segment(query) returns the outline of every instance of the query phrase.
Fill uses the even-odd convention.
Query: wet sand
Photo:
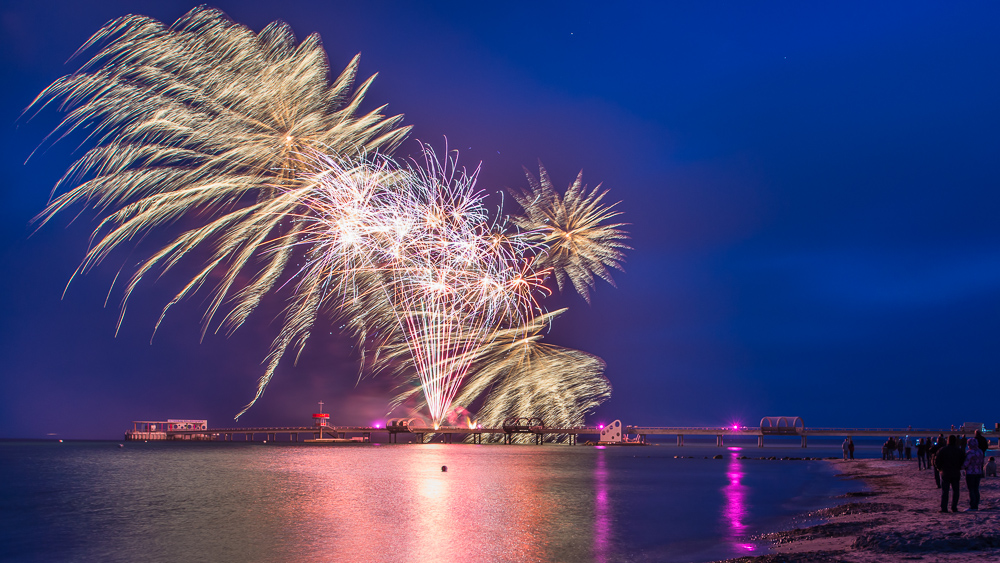
[[[918,471],[916,461],[832,460],[841,478],[858,480],[858,490],[845,496],[841,505],[809,514],[810,518],[824,520],[822,524],[765,535],[753,539],[772,543],[773,553],[762,556],[731,559],[727,563],[874,563],[912,561],[939,562],[1000,562],[1000,478],[984,478],[981,484],[981,499],[979,512],[967,512],[968,496],[963,475],[958,513],[940,513],[940,491],[936,486],[931,469]]]

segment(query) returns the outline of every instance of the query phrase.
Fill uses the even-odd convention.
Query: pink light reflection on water
[[[289,532],[286,556],[266,559],[277,561],[346,561],[359,563],[486,562],[503,561],[537,563],[560,560],[588,560],[591,499],[583,498],[576,505],[545,484],[555,467],[547,457],[520,446],[496,446],[483,453],[484,446],[431,444],[409,446],[392,444],[377,450],[369,446],[323,446],[279,449],[270,469],[282,477],[289,476],[292,483],[267,487],[280,492],[276,518]],[[553,540],[558,531],[584,529],[575,545]]]
[[[758,549],[756,545],[746,541],[745,535],[748,527],[744,522],[748,512],[748,508],[746,499],[747,487],[741,483],[744,473],[742,467],[742,460],[738,459],[740,447],[728,447],[731,453],[727,470],[727,479],[728,483],[723,489],[726,502],[723,508],[723,522],[726,532],[727,540],[737,552],[752,552]]]
[[[610,550],[611,518],[608,494],[608,474],[605,457],[604,447],[598,447],[594,474],[595,478],[594,541],[593,546],[594,560],[599,563],[605,563],[608,559]]]

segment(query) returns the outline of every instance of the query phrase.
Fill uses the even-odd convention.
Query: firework
[[[341,164],[326,158],[327,169],[313,176],[311,194],[299,198],[310,207],[299,243],[309,245],[309,262],[303,270],[297,294],[303,294],[302,284],[309,284],[309,293],[336,295],[347,316],[375,318],[382,333],[405,345],[433,421],[437,424],[448,411],[478,349],[491,340],[499,327],[533,317],[538,308],[534,293],[541,291],[541,278],[525,275],[519,267],[529,246],[503,233],[502,226],[492,222],[475,187],[478,170],[471,173],[457,167],[457,155],[449,152],[442,162],[426,144],[423,149],[424,160],[397,171],[367,167],[345,170]],[[388,319],[395,319],[398,328],[385,326]],[[356,303],[364,303],[368,310],[357,311]],[[361,331],[371,330],[365,322]]]
[[[608,190],[600,191],[601,184],[589,191],[582,181],[582,170],[562,196],[555,190],[546,169],[539,163],[540,174],[538,180],[525,168],[530,189],[526,191],[512,191],[512,195],[524,211],[524,215],[511,218],[516,225],[526,230],[530,240],[547,249],[537,260],[536,268],[552,268],[560,290],[570,284],[589,303],[596,276],[614,285],[609,268],[622,270],[621,263],[624,258],[624,250],[631,249],[623,241],[629,237],[622,228],[625,223],[606,223],[621,213],[613,209],[616,204],[606,205],[601,203]]]
[[[315,34],[298,44],[286,24],[275,22],[256,34],[213,9],[196,8],[169,27],[143,16],[128,16],[107,24],[80,49],[98,51],[80,70],[53,83],[28,108],[38,110],[53,105],[68,113],[53,135],[59,137],[85,128],[95,146],[74,163],[53,190],[53,199],[37,220],[41,225],[72,206],[86,205],[100,218],[89,249],[74,275],[87,272],[127,242],[182,221],[188,227],[138,265],[125,286],[121,311],[142,280],[170,270],[192,255],[207,258],[164,309],[156,328],[172,306],[214,279],[201,330],[237,330],[268,294],[283,288],[290,294],[279,333],[272,343],[254,397],[237,418],[259,399],[285,355],[301,353],[318,319],[338,319],[362,346],[362,369],[373,373],[390,366],[414,380],[435,425],[457,409],[479,406],[479,419],[491,425],[511,414],[541,414],[550,425],[572,426],[610,394],[600,358],[541,342],[541,331],[561,312],[545,313],[538,300],[549,294],[544,282],[554,276],[560,290],[569,283],[588,301],[596,276],[612,282],[608,268],[621,268],[626,235],[599,187],[589,192],[580,175],[563,196],[556,192],[543,167],[538,181],[528,172],[529,190],[513,194],[525,213],[508,224],[489,213],[476,186],[478,171],[458,167],[457,154],[446,150],[443,160],[424,144],[422,160],[399,164],[388,156],[409,131],[379,109],[361,116],[356,112],[372,78],[353,90],[358,57],[330,84],[326,57]]]
[[[329,66],[317,34],[297,44],[289,26],[277,21],[256,34],[213,9],[195,8],[169,28],[150,18],[132,15],[108,23],[79,50],[100,49],[77,73],[59,79],[40,94],[28,109],[39,110],[53,103],[68,114],[52,136],[62,136],[87,125],[97,146],[73,164],[54,189],[54,195],[67,183],[85,180],[76,187],[55,197],[38,219],[42,224],[75,203],[92,207],[103,218],[92,235],[95,241],[76,272],[85,273],[120,245],[185,217],[203,224],[184,232],[138,267],[126,288],[122,307],[141,280],[157,268],[165,272],[197,248],[209,246],[214,250],[206,264],[163,310],[201,288],[211,275],[221,274],[204,317],[203,335],[225,303],[232,303],[223,323],[230,331],[238,327],[275,286],[287,266],[300,226],[290,218],[305,212],[298,198],[303,162],[297,155],[317,149],[346,157],[373,150],[390,150],[404,138],[409,128],[396,127],[402,116],[384,118],[380,108],[361,116],[356,112],[374,76],[352,91],[359,60],[356,56],[332,84],[327,81]],[[303,345],[320,303],[317,294],[296,294],[288,323],[274,343],[257,397],[292,340]]]
[[[565,428],[583,425],[585,415],[610,396],[611,386],[603,375],[605,365],[599,358],[583,352],[544,343],[542,332],[548,328],[554,319],[564,313],[566,308],[537,316],[525,325],[497,331],[488,342],[474,351],[470,363],[474,366],[470,371],[460,393],[454,398],[454,405],[463,411],[479,404],[475,422],[484,427],[499,428],[505,418],[514,415],[541,418],[548,427]],[[420,391],[419,386],[411,386],[394,398],[394,405],[402,404]]]

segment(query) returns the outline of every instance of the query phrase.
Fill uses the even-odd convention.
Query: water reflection
[[[750,542],[746,541],[747,526],[745,522],[749,508],[746,500],[748,489],[742,482],[744,475],[742,462],[739,458],[742,447],[729,447],[729,458],[726,475],[727,479],[727,484],[723,489],[725,500],[722,516],[727,540],[737,553],[754,552],[757,546]]]
[[[287,499],[282,507],[290,524],[315,539],[297,546],[295,560],[310,559],[363,562],[390,561],[518,561],[587,560],[589,548],[589,507],[581,503],[584,499],[562,494],[566,487],[551,484],[562,472],[543,451],[510,447],[511,455],[502,455],[497,446],[426,445],[418,447],[393,447],[389,453],[374,460],[370,449],[361,456],[331,449],[292,453],[294,457],[275,467],[279,471],[307,475],[305,482],[313,484],[305,495]],[[485,447],[491,448],[488,458],[474,450]],[[368,462],[365,467],[350,467],[361,458]],[[301,477],[292,479],[301,485]]]
[[[597,453],[594,475],[595,487],[595,505],[594,512],[595,516],[593,548],[594,560],[600,563],[604,563],[608,560],[609,550],[611,521],[608,494],[608,474],[606,463],[604,447],[599,445]]]
[[[0,560],[37,561],[210,561],[250,563],[307,561],[400,562],[444,561],[449,563],[571,561],[610,563],[635,560],[686,563],[746,555],[756,550],[745,538],[764,519],[780,516],[791,491],[826,491],[825,485],[801,464],[767,465],[737,459],[740,449],[728,450],[724,460],[675,459],[672,450],[535,446],[411,445],[341,447],[257,444],[129,444],[123,449],[106,444],[9,444],[0,443],[0,493],[11,510],[0,512]],[[754,471],[767,471],[768,479],[758,479]]]

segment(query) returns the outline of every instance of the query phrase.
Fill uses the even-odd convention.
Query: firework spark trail
[[[533,292],[516,267],[524,258],[502,242],[482,203],[482,195],[474,190],[478,171],[468,174],[457,166],[456,155],[450,153],[443,163],[425,145],[423,166],[410,166],[414,183],[408,193],[423,194],[426,204],[422,212],[428,244],[423,248],[408,254],[413,263],[407,268],[399,294],[407,333],[407,340],[432,418],[438,424],[447,414],[454,397],[471,366],[473,351],[488,343],[503,324],[534,317],[536,303],[531,296]]]
[[[453,404],[463,410],[472,406],[474,402],[483,401],[474,421],[484,427],[500,428],[505,418],[514,415],[539,417],[550,427],[574,427],[584,424],[584,416],[610,396],[611,386],[603,375],[605,364],[597,357],[580,351],[542,343],[542,333],[554,319],[567,310],[562,309],[541,315],[522,326],[497,331],[487,343],[471,352],[474,356],[470,361],[472,366]],[[393,405],[400,405],[412,399],[420,390],[419,386],[413,386],[393,398]]]
[[[312,175],[313,194],[299,199],[310,207],[299,243],[313,249],[303,280],[321,280],[327,287],[337,287],[340,299],[358,296],[358,278],[379,273],[386,299],[379,301],[389,308],[398,321],[435,424],[444,417],[469,368],[473,350],[485,344],[500,326],[533,317],[538,307],[534,294],[539,291],[542,277],[525,276],[520,268],[529,245],[504,235],[490,219],[475,188],[476,172],[470,174],[457,166],[457,154],[448,154],[443,163],[427,145],[423,146],[424,161],[390,173],[387,160],[379,170],[364,166],[346,170],[340,162],[320,156],[313,157],[327,166],[325,171]]]
[[[582,180],[582,170],[562,197],[555,189],[545,168],[539,163],[540,174],[538,180],[525,168],[525,173],[531,189],[526,191],[512,190],[512,196],[524,210],[524,215],[512,217],[513,223],[527,230],[528,239],[549,250],[538,258],[538,267],[550,267],[554,273],[560,290],[570,284],[589,303],[596,276],[615,285],[608,268],[621,269],[625,250],[632,249],[623,242],[629,238],[623,229],[624,223],[606,223],[622,213],[613,209],[616,204],[604,205],[602,201],[607,192],[599,185],[589,192]]]
[[[238,328],[274,288],[287,266],[294,245],[269,246],[271,240],[296,238],[299,226],[288,218],[303,212],[296,197],[301,171],[297,153],[319,149],[343,155],[394,148],[406,135],[410,127],[396,128],[402,116],[383,118],[380,108],[362,116],[356,112],[374,76],[352,92],[359,60],[356,56],[332,84],[327,81],[329,65],[317,34],[297,44],[289,26],[277,21],[256,34],[216,10],[196,7],[170,27],[148,17],[132,15],[114,20],[97,32],[77,53],[99,49],[76,73],[61,78],[44,90],[28,108],[37,111],[51,105],[68,113],[50,139],[58,139],[85,127],[96,146],[74,163],[53,189],[54,198],[37,220],[41,225],[74,204],[85,204],[104,217],[93,233],[93,244],[76,273],[85,273],[116,248],[157,227],[165,227],[183,217],[208,222],[183,233],[139,266],[126,288],[121,310],[140,281],[157,268],[164,273],[206,243],[215,248],[209,261],[163,310],[202,288],[213,272],[223,272],[204,315],[203,334],[226,302],[232,305],[219,327]],[[300,322],[302,317],[316,313],[320,302],[295,296],[290,322],[298,328],[286,330],[274,341],[267,368],[258,385],[258,398],[290,343],[304,344],[311,323]],[[60,188],[79,180],[83,182],[59,196]],[[248,273],[252,282],[241,286],[238,279]]]

